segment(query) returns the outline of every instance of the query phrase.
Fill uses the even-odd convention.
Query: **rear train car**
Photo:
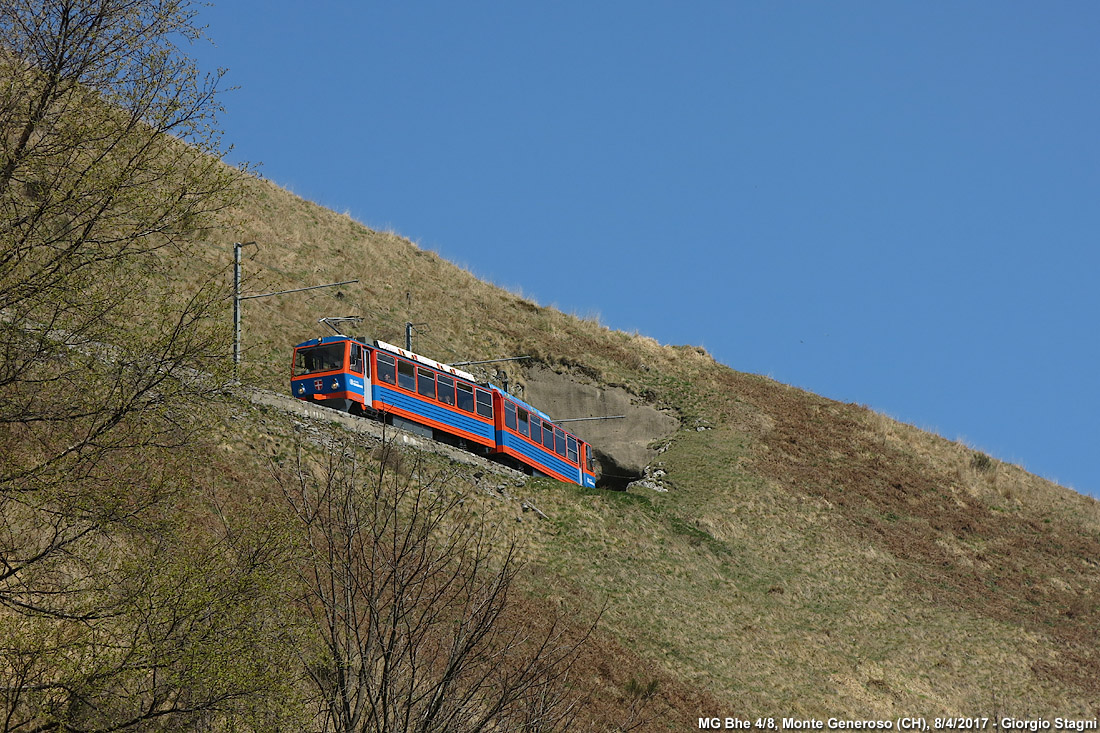
[[[395,426],[444,442],[453,443],[529,472],[591,487],[595,486],[594,458],[588,444],[553,423],[548,416],[492,384],[482,384],[467,372],[378,340],[371,344],[344,336],[332,336],[303,342],[294,348],[291,378],[291,394],[298,398],[350,413],[378,417]]]
[[[496,398],[497,434],[494,454],[532,468],[544,475],[590,487],[595,487],[594,457],[586,443],[554,423],[546,414],[502,390],[493,390]]]

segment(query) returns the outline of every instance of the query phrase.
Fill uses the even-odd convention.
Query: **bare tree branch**
[[[563,731],[574,716],[576,698],[566,672],[591,631],[570,635],[557,619],[529,629],[505,620],[520,567],[516,543],[483,523],[466,507],[460,481],[453,472],[425,473],[417,462],[407,474],[387,468],[393,444],[384,442],[377,465],[354,443],[340,441],[315,460],[300,444],[291,468],[272,466],[301,539],[303,558],[299,569],[299,602],[313,624],[314,642],[302,641],[302,660],[319,700],[319,728],[346,733],[365,731],[473,732],[498,730]]]

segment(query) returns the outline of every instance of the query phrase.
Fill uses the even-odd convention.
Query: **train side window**
[[[522,408],[518,408],[518,432],[525,437],[529,437],[529,415],[528,411]]]
[[[396,384],[396,367],[394,357],[381,353],[377,353],[377,374],[379,381],[390,384]]]
[[[401,387],[410,391],[415,391],[416,386],[415,369],[412,363],[398,359],[398,385]]]
[[[542,445],[551,451],[554,451],[554,430],[551,423],[544,421],[543,426]]]
[[[480,416],[491,418],[493,417],[492,397],[491,393],[479,389],[476,390],[477,412]]]
[[[517,422],[516,405],[509,401],[505,403],[505,418],[504,418],[506,427],[514,431],[517,430]]]
[[[362,346],[356,343],[352,343],[350,356],[349,367],[350,371],[357,374],[363,374],[363,350]]]
[[[457,382],[457,404],[460,409],[470,412],[474,412],[474,403],[473,386],[462,382]]]
[[[565,433],[559,428],[554,428],[555,444],[555,452],[560,456],[565,457],[566,453]]]
[[[434,400],[436,396],[436,389],[435,376],[434,372],[422,368],[418,368],[417,392],[421,395],[430,398]]]
[[[541,443],[541,421],[539,417],[531,413],[530,418],[530,438],[536,443]]]
[[[586,469],[588,473],[594,473],[595,469],[593,453],[592,449],[590,445],[586,445],[585,447]]]
[[[578,446],[576,438],[572,436],[567,436],[567,459],[573,463],[578,463]]]
[[[437,379],[438,398],[440,402],[451,406],[455,405],[455,391],[453,378],[440,374]]]

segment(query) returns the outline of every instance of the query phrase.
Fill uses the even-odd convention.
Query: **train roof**
[[[327,336],[308,340],[294,346],[295,349],[308,346],[312,346],[337,342],[347,340],[355,340],[348,336],[340,335],[336,335],[332,336]]]
[[[375,346],[380,349],[399,355],[407,359],[421,363],[434,368],[438,370],[446,372],[476,384],[479,383],[476,377],[469,373],[455,367],[438,362],[432,359],[398,347],[379,340],[375,340]]]
[[[544,420],[553,423],[554,419],[542,411],[503,389],[495,385],[490,384],[490,386],[497,390],[508,399],[514,402],[519,406],[529,411],[534,413]]]

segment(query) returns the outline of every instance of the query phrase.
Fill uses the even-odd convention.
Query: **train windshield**
[[[295,352],[294,375],[299,376],[317,372],[322,372],[342,369],[343,365],[346,346],[346,342],[301,348]]]

